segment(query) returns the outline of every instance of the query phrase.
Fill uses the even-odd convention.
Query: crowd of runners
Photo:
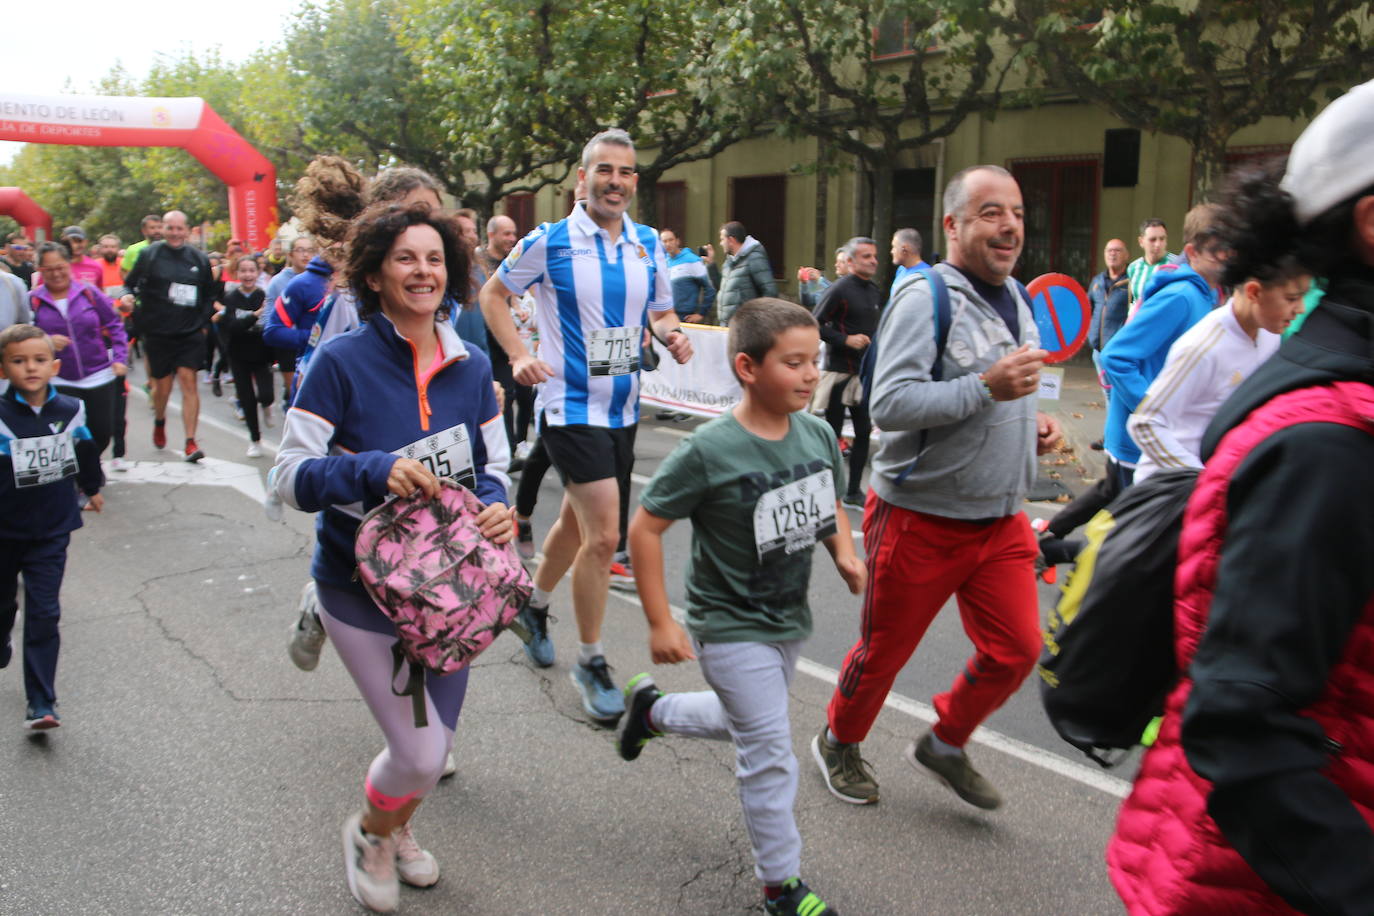
[[[332,645],[385,740],[361,780],[360,808],[342,822],[343,874],[356,901],[377,913],[401,906],[400,884],[426,888],[440,880],[440,858],[423,848],[412,825],[420,804],[448,772],[470,672],[419,671],[420,695],[402,692],[396,626],[358,580],[354,543],[362,516],[392,497],[434,498],[447,477],[480,498],[480,534],[534,561],[532,595],[517,617],[533,667],[555,666],[563,638],[548,615],[552,594],[567,577],[577,636],[568,670],[589,719],[616,732],[619,756],[636,761],[668,735],[728,741],[765,912],[819,916],[840,911],[803,881],[803,845],[793,809],[800,774],[789,720],[789,686],[813,622],[808,600],[813,547],[822,544],[862,613],[825,716],[808,740],[814,773],[838,802],[868,806],[882,795],[861,747],[894,681],[951,596],[975,651],[933,703],[938,719],[902,755],[974,808],[995,810],[1003,798],[965,751],[972,733],[1023,684],[1043,648],[1036,569],[1075,558],[1074,529],[1129,486],[1166,468],[1200,468],[1183,528],[1175,638],[1182,671],[1107,852],[1111,880],[1131,913],[1374,913],[1374,326],[1374,165],[1363,150],[1374,137],[1374,82],[1357,87],[1322,111],[1284,161],[1240,171],[1184,221],[1182,256],[1169,256],[1162,222],[1142,226],[1143,266],[1126,265],[1122,242],[1108,243],[1092,348],[1110,396],[1107,479],[1037,535],[1021,509],[1041,455],[1060,441],[1059,423],[1037,407],[1045,354],[1025,290],[1011,278],[1025,241],[1025,208],[1016,179],[995,164],[960,170],[943,189],[944,259],[932,269],[904,231],[891,241],[898,276],[886,297],[875,285],[877,243],[857,237],[842,250],[845,278],[822,292],[810,271],[814,310],[771,295],[718,296],[701,262],[682,258],[680,240],[629,218],[638,178],[632,137],[609,129],[586,142],[572,212],[519,238],[509,218],[493,217],[481,242],[475,213],[446,210],[438,181],[415,168],[391,168],[368,180],[337,156],[316,159],[296,188],[302,233],[276,253],[283,268],[266,283],[259,258],[241,251],[218,265],[191,243],[184,213],[144,221],[146,240],[115,273],[84,254],[84,231],[37,248],[37,275],[0,331],[0,460],[10,465],[0,477],[0,668],[9,666],[22,577],[26,729],[57,728],[58,597],[69,539],[85,508],[100,512],[105,470],[119,472],[131,340],[147,362],[156,447],[166,447],[166,413],[174,382],[181,392],[184,459],[197,462],[198,371],[224,357],[256,458],[279,370],[285,377],[283,439],[268,477],[268,513],[287,506],[316,515],[316,548],[288,644],[291,660],[308,671]],[[630,504],[641,378],[653,346],[680,364],[696,358],[680,322],[715,308],[727,324],[729,364],[743,391],[739,404],[685,438]],[[618,684],[600,635],[613,576],[638,589],[654,664],[698,663],[709,690],[666,693],[647,672]],[[537,554],[529,513],[548,467],[562,478],[562,505]],[[845,418],[881,431],[864,488],[868,436],[857,437],[847,464],[836,431]],[[692,524],[690,556],[665,558],[663,535],[679,519]],[[664,569],[685,562],[685,620],[671,612]],[[732,257],[748,257],[747,234],[727,223],[720,238]],[[845,504],[863,506],[862,554],[856,549]],[[1310,286],[1323,295],[1294,335]]]

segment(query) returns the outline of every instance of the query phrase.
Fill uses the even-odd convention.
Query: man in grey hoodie
[[[777,296],[777,287],[766,251],[756,239],[748,234],[743,223],[731,220],[720,228],[720,241],[727,255],[722,272],[721,284],[717,300],[719,325],[728,326],[729,320],[738,306],[755,298]]]
[[[878,801],[878,786],[858,751],[901,668],[907,663],[931,621],[952,594],[957,597],[963,625],[976,651],[950,689],[932,700],[939,718],[930,732],[908,746],[904,756],[915,768],[928,770],[970,804],[990,810],[1002,802],[995,788],[972,767],[962,749],[972,732],[1016,690],[1036,663],[1041,640],[1034,571],[1035,539],[1020,505],[1036,473],[1036,454],[1051,449],[1060,437],[1058,422],[1035,409],[1043,358],[1029,302],[1009,279],[1025,240],[1021,189],[1009,173],[997,166],[976,166],[954,175],[943,196],[948,260],[936,267],[948,290],[951,319],[940,373],[932,373],[936,354],[934,294],[921,274],[909,274],[897,288],[880,324],[870,409],[882,436],[873,464],[863,526],[870,578],[863,606],[860,638],[848,654],[828,710],[828,722],[811,746],[830,792],[848,803],[865,804]]]

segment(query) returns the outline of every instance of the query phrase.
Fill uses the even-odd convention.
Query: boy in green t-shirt
[[[792,811],[798,779],[788,716],[788,690],[802,645],[813,629],[807,598],[813,545],[822,540],[852,593],[862,594],[867,571],[855,552],[849,521],[835,494],[844,491],[844,466],[830,426],[805,411],[818,378],[819,333],[809,311],[779,299],[763,298],[744,303],[731,319],[728,344],[732,367],[743,388],[743,400],[732,411],[704,425],[668,457],[645,490],[628,534],[636,582],[650,630],[650,653],[656,665],[698,658],[710,691],[664,695],[644,673],[626,685],[627,708],[617,741],[622,758],[633,761],[651,738],[669,733],[734,742],[739,789],[767,914],[835,914],[799,879],[801,842]],[[687,634],[671,615],[665,586],[662,535],[675,519],[691,518],[694,530],[687,579]]]

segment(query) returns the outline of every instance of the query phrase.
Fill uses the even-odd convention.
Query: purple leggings
[[[416,798],[422,797],[437,784],[450,751],[470,672],[467,667],[443,677],[426,672],[425,687],[428,724],[424,729],[415,727],[411,698],[393,694],[391,647],[396,640],[394,628],[366,595],[316,582],[321,619],[331,642],[385,736],[386,746],[371,763],[366,782],[367,798],[381,810],[394,810]],[[402,689],[408,672],[403,669],[397,676],[397,686]]]

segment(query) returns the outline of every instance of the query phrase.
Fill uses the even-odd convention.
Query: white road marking
[[[1038,747],[984,727],[974,730],[971,741],[1115,797],[1124,799],[1130,793],[1131,783],[1093,768],[1067,759]],[[937,717],[931,706],[890,691],[883,705],[925,723],[933,723]],[[838,671],[806,658],[799,658],[797,670],[830,686],[838,683]],[[642,608],[638,596],[612,588],[610,594]],[[674,618],[681,622],[685,619],[685,610],[670,604]]]
[[[181,461],[129,461],[127,470],[118,472],[106,472],[107,486],[118,486],[124,484],[202,485],[232,488],[260,504],[265,500],[265,491],[258,467],[207,457],[196,463]]]
[[[691,436],[695,430],[664,427],[660,426],[651,426],[653,430],[661,434],[681,438],[685,438]]]

